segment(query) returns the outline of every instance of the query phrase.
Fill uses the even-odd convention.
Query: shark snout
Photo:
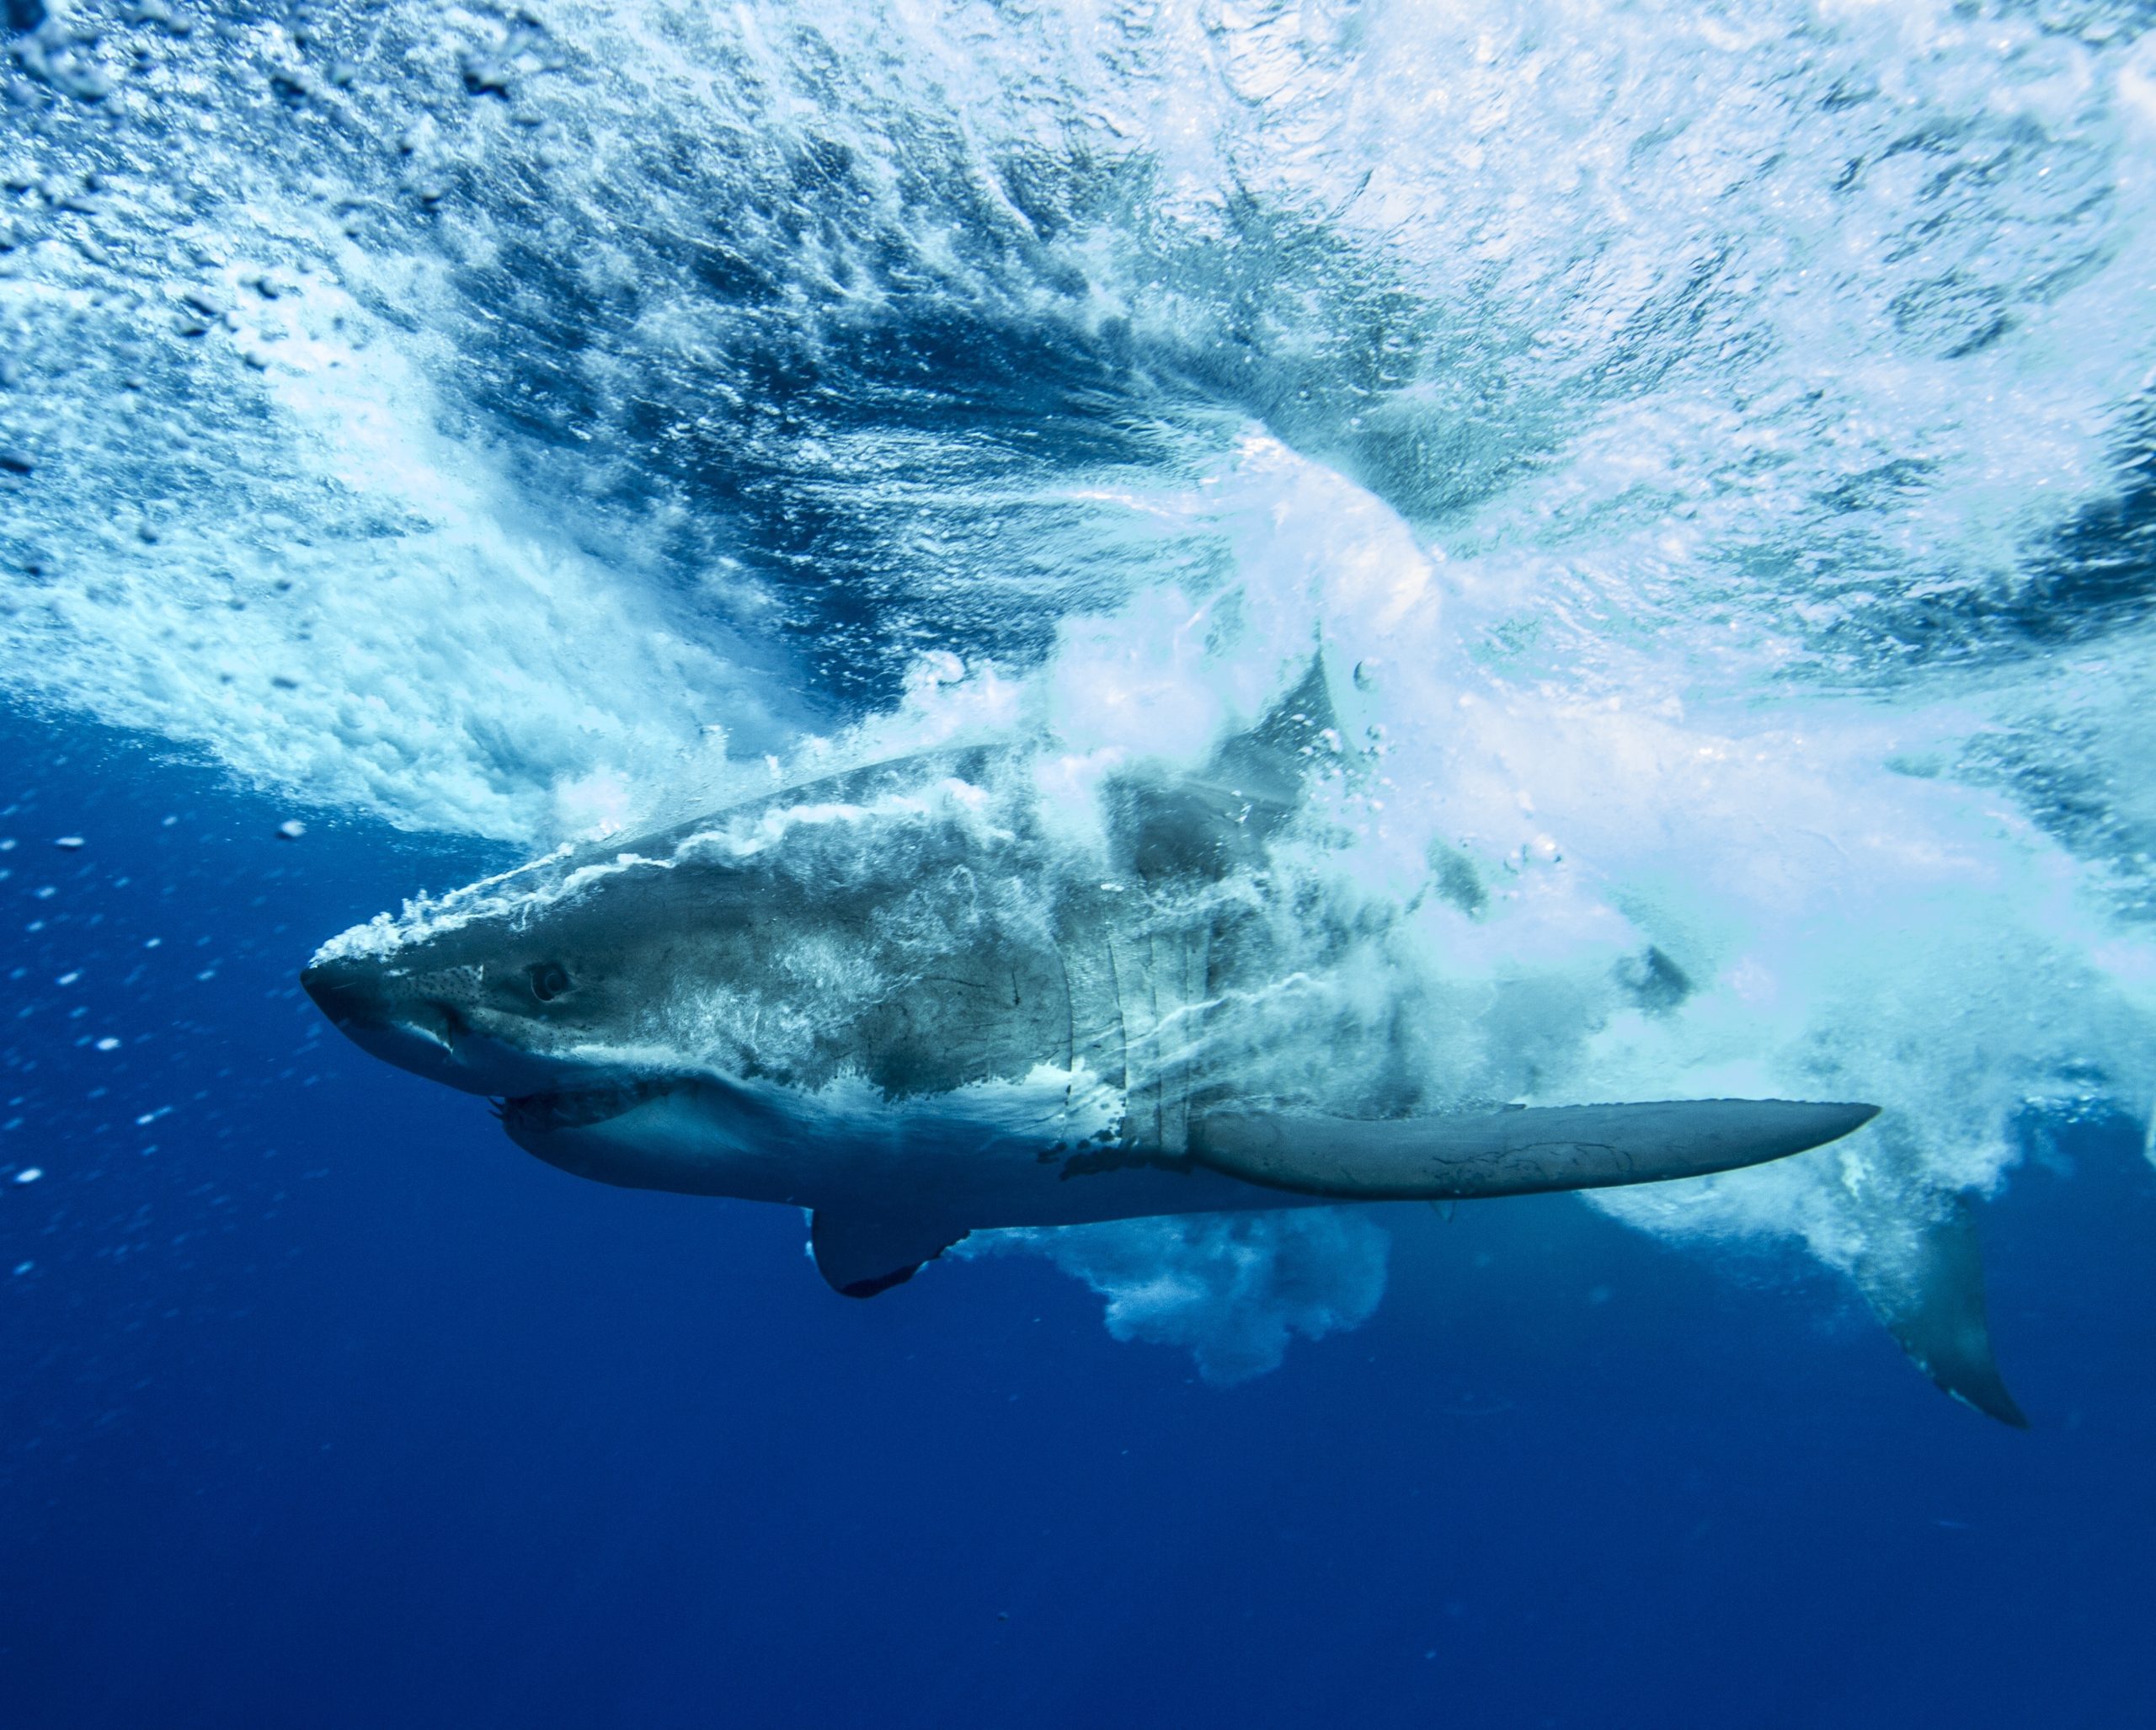
[[[300,974],[302,988],[337,1028],[368,1054],[422,1076],[472,1091],[488,1091],[467,1081],[456,1047],[462,1020],[449,1006],[403,989],[379,967],[345,959],[310,964]]]
[[[316,1004],[340,1029],[357,1023],[371,1023],[385,1018],[385,1003],[373,970],[344,962],[318,962],[301,970],[300,984]]]
[[[312,964],[302,971],[301,985],[335,1025],[364,1046],[372,1039],[389,1033],[447,1054],[453,1051],[456,1036],[466,1031],[463,1018],[447,1001],[434,1000],[377,967],[346,960]]]
[[[502,1097],[540,1092],[561,1084],[564,1066],[525,1048],[513,1030],[499,1028],[500,1017],[478,1014],[494,1030],[477,1027],[447,990],[431,991],[429,983],[445,975],[411,974],[371,960],[339,958],[318,961],[302,970],[300,984],[325,1015],[361,1049],[399,1068],[467,1092]]]

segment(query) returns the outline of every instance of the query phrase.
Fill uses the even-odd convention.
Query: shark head
[[[977,854],[970,791],[940,758],[881,764],[608,848],[564,852],[354,928],[327,942],[302,973],[303,988],[339,1028],[368,1053],[421,1076],[472,1093],[513,1100],[582,1096],[581,1109],[604,1096],[691,1079],[723,1083],[753,1077],[814,1088],[849,1067],[873,1069],[877,1042],[856,1038],[859,1020],[902,990],[921,953],[942,953],[906,910],[924,882],[947,891]]]
[[[963,746],[869,763],[609,848],[564,852],[347,932],[327,942],[302,974],[302,986],[339,1028],[373,1056],[464,1092],[510,1099],[600,1094],[670,1080],[769,1078],[813,1089],[851,1070],[899,1094],[982,1078],[960,1071],[976,1058],[1022,1076],[1039,1060],[1030,1020],[987,1008],[1006,985],[959,995],[943,1017],[920,1001],[921,976],[944,982],[989,966],[1000,918],[980,911],[999,895],[1038,910],[1057,888],[1037,852],[1027,794],[1024,745],[1003,751]],[[1251,732],[1230,738],[1197,775],[1163,777],[1141,767],[1113,780],[1102,793],[1109,849],[1078,875],[1113,873],[1156,889],[1204,885],[1261,862],[1270,839],[1300,808],[1305,779],[1336,767],[1339,735],[1323,659],[1315,657],[1304,677]]]
[[[558,882],[478,900],[479,905],[435,917],[360,926],[327,943],[300,975],[304,990],[340,1030],[369,1054],[425,1078],[476,1094],[510,1097],[613,1085],[649,1069],[636,1047],[651,1006],[648,982],[666,971],[667,924],[658,902],[657,865],[619,868],[562,893]]]

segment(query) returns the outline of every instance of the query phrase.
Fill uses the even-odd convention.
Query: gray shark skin
[[[612,1184],[787,1204],[813,1209],[812,1249],[830,1284],[857,1297],[888,1289],[973,1230],[1368,1201],[1478,1198],[1666,1180],[1776,1160],[1848,1135],[1876,1114],[1864,1103],[1712,1100],[1502,1109],[1427,1097],[1414,1059],[1417,995],[1383,960],[1396,909],[1328,894],[1279,857],[1306,811],[1306,784],[1342,770],[1324,668],[1321,664],[1252,730],[1227,741],[1198,774],[1125,773],[1105,793],[1106,845],[1076,841],[1043,802],[1027,750],[974,748],[905,757],[795,787],[625,844],[564,854],[331,940],[302,975],[316,1003],[363,1049],[419,1075],[494,1099],[515,1142],[566,1172]]]

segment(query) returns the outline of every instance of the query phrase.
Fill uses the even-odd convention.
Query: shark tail
[[[1981,1252],[1972,1205],[1966,1195],[1956,1193],[1933,1199],[1928,1205],[1892,1220],[1876,1217],[1869,1223],[1865,1245],[1850,1261],[1847,1271],[1873,1310],[1909,1358],[1943,1391],[1987,1416],[2017,1428],[2028,1428],[2028,1421],[2007,1387],[1994,1358],[1988,1320]]]

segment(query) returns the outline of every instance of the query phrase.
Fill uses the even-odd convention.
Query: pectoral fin
[[[819,1273],[834,1289],[850,1297],[869,1298],[911,1279],[921,1266],[967,1235],[968,1228],[912,1216],[838,1214],[820,1208],[813,1214],[810,1245]]]
[[[1193,1138],[1193,1151],[1203,1162],[1248,1182],[1302,1193],[1351,1200],[1453,1199],[1630,1184],[1706,1174],[1777,1159],[1836,1140],[1870,1120],[1878,1108],[1860,1103],[1718,1100],[1557,1107],[1466,1116],[1380,1120],[1225,1113],[1208,1114]]]
[[[1983,1413],[2016,1428],[2029,1427],[1995,1364],[1988,1331],[1980,1249],[1972,1208],[1964,1194],[1940,1198],[1930,1210],[1892,1222],[1876,1221],[1848,1270],[1871,1306],[1909,1357],[1943,1390]]]

